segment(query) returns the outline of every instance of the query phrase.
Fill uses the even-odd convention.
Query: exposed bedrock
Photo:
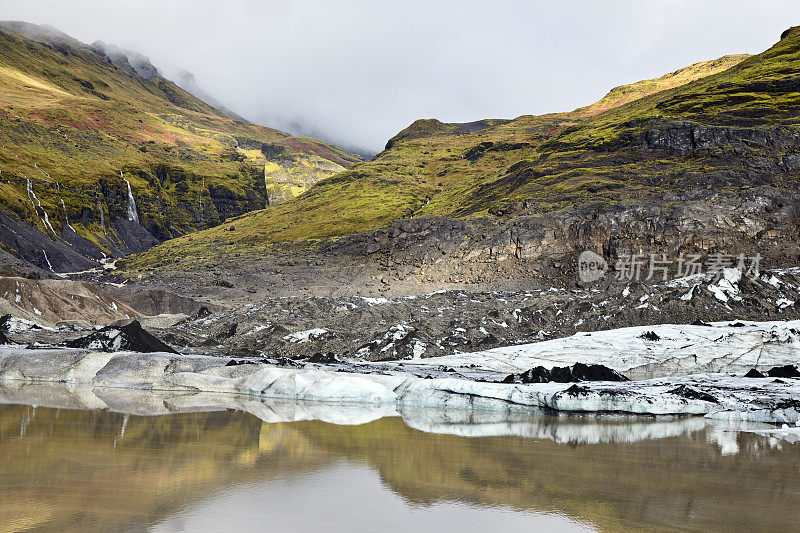
[[[740,196],[715,192],[676,194],[666,197],[664,204],[623,203],[611,206],[588,205],[576,210],[543,216],[518,216],[496,225],[485,220],[458,220],[439,218],[405,220],[378,231],[347,237],[323,246],[322,255],[361,257],[405,273],[422,273],[428,279],[445,282],[478,283],[506,278],[545,278],[560,282],[576,282],[577,255],[586,249],[599,253],[612,263],[622,255],[638,253],[649,259],[649,254],[664,254],[675,262],[680,253],[707,255],[711,253],[762,255],[762,267],[776,267],[795,264],[800,254],[797,226],[800,198],[796,193],[765,186],[752,189]]]

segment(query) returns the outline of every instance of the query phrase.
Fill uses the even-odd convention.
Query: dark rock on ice
[[[750,369],[744,376],[744,377],[749,378],[762,378],[766,377],[764,374],[759,371],[755,369]]]
[[[685,385],[681,385],[667,392],[687,399],[699,400],[714,403],[719,403],[717,399],[712,395]]]
[[[586,365],[581,363],[577,363],[571,367],[555,367],[551,372],[551,377],[552,381],[561,382],[586,381],[628,381],[628,378],[622,375],[614,370],[603,365],[591,364],[593,365]]]
[[[305,364],[304,362],[300,362],[286,357],[279,357],[275,359],[270,359],[263,361],[266,363],[274,364],[278,366],[285,367],[300,368],[304,368]]]
[[[770,377],[785,378],[796,378],[800,377],[800,370],[794,365],[786,365],[784,366],[774,367],[767,371],[767,375]]]
[[[318,364],[336,364],[342,362],[332,353],[315,353],[315,354],[307,358],[306,362]]]
[[[537,366],[519,374],[509,374],[503,381],[503,383],[523,383],[527,384],[532,383],[545,383],[550,382],[550,370],[542,366]]]
[[[0,345],[9,344],[10,344],[10,341],[2,331],[0,331]]]
[[[142,328],[140,323],[134,320],[125,325],[117,326],[107,326],[87,336],[72,340],[65,343],[65,347],[78,348],[84,348],[109,352],[121,351],[178,353],[177,351]]]
[[[511,374],[504,379],[502,383],[542,383],[553,382],[564,383],[588,381],[628,381],[628,378],[610,368],[600,365],[593,364],[587,365],[581,363],[577,363],[571,367],[555,367],[549,370],[541,366],[538,366],[520,374]]]
[[[226,367],[245,365],[252,364],[265,364],[270,362],[265,359],[232,359],[225,364]]]
[[[650,330],[639,336],[643,339],[651,341],[656,341],[660,340],[660,337],[654,332]]]
[[[577,396],[582,394],[586,394],[590,392],[588,388],[577,385],[573,385],[563,392],[573,396]]]

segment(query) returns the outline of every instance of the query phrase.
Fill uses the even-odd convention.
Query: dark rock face
[[[178,353],[178,352],[143,329],[138,321],[133,321],[123,326],[107,326],[87,336],[72,340],[65,343],[65,347],[78,348],[84,348],[109,352],[124,351],[142,352],[146,353],[155,352]]]
[[[525,384],[554,382],[561,383],[592,381],[628,381],[628,378],[610,368],[600,365],[586,365],[581,363],[577,363],[571,367],[555,367],[549,370],[541,366],[536,367],[520,374],[511,374],[504,379],[503,383],[521,383]]]
[[[120,218],[113,221],[113,226],[121,241],[128,251],[135,253],[143,251],[153,246],[157,245],[160,241],[138,223],[122,218]]]
[[[770,147],[796,144],[796,132],[783,126],[773,127],[741,128],[725,126],[711,126],[689,122],[676,124],[658,126],[649,130],[641,137],[633,137],[634,144],[643,145],[650,149],[661,149],[681,153],[687,153],[693,150],[705,148],[714,148],[722,146],[757,146]]]
[[[785,365],[787,366],[774,367],[767,371],[767,375],[770,377],[783,378],[800,378],[800,371],[797,366],[793,365]]]
[[[751,369],[746,373],[744,377],[749,378],[762,378],[766,377],[764,374],[759,371],[755,369]]]
[[[466,221],[443,218],[432,217],[406,220],[400,221],[386,228],[372,232],[353,235],[325,245],[320,251],[324,254],[361,256],[380,255],[391,255],[408,262],[427,264],[439,260],[444,256],[457,254],[458,244],[467,236],[469,225]]]
[[[0,331],[0,345],[10,344],[10,341],[2,331]]]
[[[61,242],[55,241],[41,231],[17,220],[4,208],[0,207],[0,242],[15,253],[19,258],[47,272],[64,272],[86,270],[96,265],[88,259],[72,246]]]
[[[539,366],[519,374],[509,374],[503,381],[503,383],[544,383],[550,381],[550,371],[541,366]]]

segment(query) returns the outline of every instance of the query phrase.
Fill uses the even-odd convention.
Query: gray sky
[[[613,86],[660,75],[698,61],[740,52],[757,53],[772,45],[786,27],[800,23],[800,3],[795,0],[563,0],[537,1],[481,0],[138,0],[134,2],[99,0],[0,0],[0,18],[50,24],[89,44],[99,39],[145,53],[166,76],[174,78],[181,69],[194,73],[200,86],[228,107],[252,121],[290,131],[321,136],[345,146],[378,152],[390,137],[416,119],[434,117],[444,121],[458,122],[569,110],[599,99]]]

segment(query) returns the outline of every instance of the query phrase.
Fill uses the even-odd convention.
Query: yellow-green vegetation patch
[[[68,221],[80,235],[106,250],[106,236],[114,237],[112,220],[127,216],[127,181],[133,191],[141,224],[158,238],[165,239],[213,226],[229,218],[267,205],[264,171],[266,160],[259,147],[238,145],[287,143],[297,145],[292,154],[317,162],[313,173],[316,180],[330,175],[361,159],[337,147],[313,139],[292,137],[286,133],[231,118],[160,77],[142,78],[130,67],[116,66],[104,54],[68,37],[56,46],[30,39],[5,27],[0,37],[0,203],[25,221],[45,231],[41,209],[34,208],[27,192],[28,179],[56,234]],[[331,153],[331,161],[320,154]]]

